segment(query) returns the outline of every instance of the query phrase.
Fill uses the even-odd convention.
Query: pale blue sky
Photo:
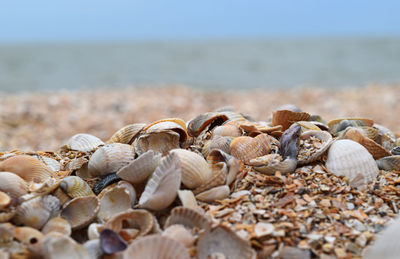
[[[100,40],[169,39],[230,38],[266,37],[329,36],[400,36],[400,1],[396,0],[280,0],[272,1],[240,0],[203,0],[199,1],[183,0],[162,1],[104,0],[0,0],[0,42]]]

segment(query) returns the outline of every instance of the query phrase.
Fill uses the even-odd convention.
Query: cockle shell
[[[0,163],[0,171],[6,171],[14,173],[22,178],[27,181],[32,181],[39,182],[44,180],[50,177],[54,174],[53,170],[39,160],[31,156],[25,155],[16,155],[5,160]]]
[[[270,149],[269,143],[265,141],[264,137],[259,137],[261,134],[256,137],[257,138],[253,138],[246,136],[238,137],[233,140],[232,141],[230,146],[232,155],[246,164],[252,159],[265,155],[269,153]]]
[[[161,160],[160,164],[157,168],[148,182],[139,200],[139,207],[154,210],[161,210],[167,207],[175,200],[181,181],[181,170],[179,158],[177,154],[171,153],[166,157]]]
[[[59,171],[61,170],[61,166],[60,162],[52,158],[45,156],[39,156],[38,159],[45,163],[48,166],[54,171]]]
[[[195,137],[199,136],[202,131],[207,128],[210,124],[214,124],[214,126],[222,125],[223,123],[224,122],[228,120],[228,116],[226,114],[219,112],[209,112],[207,113],[201,114],[196,117],[190,121],[188,123],[187,131],[190,136]]]
[[[182,183],[188,188],[193,189],[209,181],[212,177],[212,173],[206,160],[201,156],[195,153],[188,150],[180,149],[175,149],[170,151],[170,153],[176,154],[179,158],[182,177],[181,178]]]
[[[57,232],[67,236],[70,236],[72,231],[71,230],[71,226],[68,221],[61,217],[57,217],[50,219],[44,226],[41,233],[46,234],[47,234],[51,232]]]
[[[104,145],[104,142],[95,136],[88,134],[84,133],[80,133],[73,136],[72,136],[62,148],[63,149],[80,151],[81,152],[88,152],[92,151],[101,145]]]
[[[230,146],[233,139],[232,137],[216,136],[215,136],[210,140],[206,141],[202,149],[202,153],[204,157],[207,157],[212,150],[215,149],[219,149],[225,152],[226,153],[230,154],[231,152]]]
[[[199,259],[207,259],[211,257],[216,254],[221,254],[225,256],[225,258],[240,259],[255,259],[256,255],[249,242],[242,239],[238,236],[232,230],[225,226],[220,225],[213,228],[200,234],[197,244],[197,255]]]
[[[229,186],[236,178],[236,176],[239,171],[239,161],[234,157],[218,149],[215,149],[211,151],[207,157],[207,161],[212,164],[220,162],[224,162],[227,166],[228,173],[226,179],[226,184]]]
[[[115,186],[104,193],[100,199],[100,208],[97,216],[102,222],[106,222],[109,219],[114,215],[127,210],[131,208],[131,201],[129,193],[125,188],[119,186]]]
[[[108,174],[117,172],[120,169],[134,160],[135,155],[134,150],[130,145],[117,143],[112,143],[114,144],[109,144],[97,149],[90,159],[88,166],[89,171],[92,176],[104,176]]]
[[[299,112],[287,110],[278,110],[273,112],[272,117],[271,125],[273,126],[282,125],[282,130],[284,131],[290,127],[294,122],[301,121],[309,121],[311,115],[305,112]]]
[[[338,140],[333,142],[328,151],[328,154],[326,162],[326,168],[331,172],[337,175],[341,176],[341,175],[345,176],[349,179],[353,186],[358,187],[373,181],[375,181],[376,177],[378,173],[378,168],[375,161],[372,156],[363,146],[356,142],[351,140],[344,139],[342,140]]]
[[[95,196],[85,196],[83,197],[78,197],[73,199],[64,205],[64,207],[61,212],[61,216],[69,222],[73,230],[82,228],[90,224],[96,217],[99,210],[99,199]]]
[[[24,195],[27,194],[28,190],[27,184],[24,179],[13,173],[9,172],[0,172],[0,191],[2,191],[16,198]]]
[[[218,126],[213,129],[213,138],[217,137],[217,136],[236,137],[242,136],[242,131],[239,126],[238,124],[223,124],[225,125]]]
[[[64,178],[63,179],[60,184],[60,188],[69,196],[72,198],[94,195],[94,194],[89,185],[81,178],[77,176],[68,176]]]
[[[315,161],[321,157],[327,150],[331,144],[332,142],[332,137],[330,133],[325,131],[317,131],[312,130],[305,132],[300,135],[300,140],[305,140],[311,137],[314,137],[321,140],[322,144],[318,147],[312,147],[315,148],[315,152],[310,153],[307,157],[303,157],[299,160],[299,156],[302,155],[305,150],[299,148],[298,154],[298,165],[303,165],[314,162]]]
[[[48,196],[40,197],[40,196],[24,202],[18,207],[16,215],[13,218],[13,222],[18,225],[23,225],[32,227],[37,229],[41,229],[49,219],[53,216],[58,213],[60,204],[59,200],[55,197],[50,195],[46,195]]]
[[[37,243],[41,241],[41,240],[44,236],[41,232],[36,229],[29,227],[16,227],[14,231],[14,238],[22,243],[26,245],[32,245]]]
[[[255,159],[251,160],[249,164],[253,166],[253,168],[257,171],[265,174],[272,175],[276,173],[278,171],[283,174],[287,174],[293,172],[296,168],[297,164],[297,160],[290,157],[288,157],[284,160],[282,162],[282,158],[280,155],[276,154],[271,154],[265,156],[259,157]]]
[[[175,240],[176,241],[182,244],[186,247],[189,248],[194,244],[195,240],[194,236],[182,225],[175,224],[177,225],[172,225],[166,228],[162,234],[162,235]]]
[[[156,153],[152,150],[149,150],[141,155],[136,159],[129,164],[120,169],[117,173],[118,176],[127,181],[131,183],[136,184],[141,183],[147,180],[157,167],[161,159],[161,153]]]
[[[0,211],[4,209],[5,208],[10,205],[11,201],[11,198],[7,193],[0,191]]]
[[[153,122],[148,125],[143,129],[146,134],[155,134],[164,132],[169,131],[173,131],[178,133],[180,137],[179,138],[179,142],[182,143],[187,140],[188,136],[185,122],[181,119],[177,118],[168,118],[170,119],[165,119]]]
[[[56,232],[52,232],[44,236],[42,240],[42,253],[45,259],[67,259],[72,258],[87,259],[91,259],[88,253],[83,246],[77,243],[73,239],[69,237]]]
[[[125,126],[114,133],[107,142],[109,144],[113,143],[132,144],[135,139],[146,125],[147,124],[137,123],[135,124],[130,124]]]
[[[198,207],[198,205],[195,197],[192,191],[188,190],[178,190],[178,196],[181,202],[183,207],[187,207],[192,208]]]
[[[380,159],[376,161],[377,164],[379,169],[389,171],[395,170],[400,171],[400,155],[395,155],[391,156],[388,156]]]
[[[205,191],[217,186],[225,184],[226,182],[227,177],[228,173],[228,169],[226,163],[222,162],[217,162],[219,163],[215,163],[211,164],[211,168],[213,173],[213,177],[207,182],[206,182],[195,189],[193,191],[194,194],[198,194]]]
[[[162,155],[166,155],[170,150],[181,147],[179,141],[180,137],[179,133],[172,130],[165,130],[165,131],[157,133],[144,134],[137,138],[134,144],[135,152],[140,155],[150,150],[152,150],[155,152],[161,153]]]
[[[211,227],[211,221],[203,215],[205,213],[201,213],[198,209],[185,207],[175,207],[175,208],[171,210],[170,216],[167,219],[164,226],[164,229],[172,225],[178,224],[190,229],[196,228],[203,229],[207,229]]]
[[[230,192],[229,186],[225,185],[221,185],[223,186],[219,186],[215,187],[203,192],[196,195],[196,199],[197,199],[204,202],[212,202],[216,200],[221,200],[228,197]]]

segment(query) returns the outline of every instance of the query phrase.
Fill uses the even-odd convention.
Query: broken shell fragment
[[[127,243],[115,232],[109,229],[105,229],[101,232],[100,237],[100,244],[101,248],[105,254],[112,254],[125,250],[127,246]]]
[[[220,112],[210,112],[202,114],[201,114],[196,117],[190,121],[189,121],[187,129],[189,135],[193,137],[195,137],[199,136],[201,132],[207,128],[211,130],[209,126],[210,126],[212,123],[214,127],[220,125],[221,125],[226,121],[228,120],[228,116]]]
[[[391,156],[388,156],[375,161],[377,164],[379,169],[389,171],[393,170],[400,171],[400,155],[395,155]]]
[[[221,200],[229,196],[230,191],[229,186],[225,185],[221,186],[218,186],[203,192],[196,195],[196,199],[197,199],[204,202],[212,202],[216,200]]]
[[[137,123],[135,124],[130,124],[123,127],[113,134],[107,142],[108,144],[115,143],[129,144],[129,145],[133,143],[135,139],[139,134],[145,126],[147,124]]]
[[[298,164],[303,165],[314,162],[322,156],[328,149],[332,142],[332,137],[330,133],[325,131],[316,131],[310,130],[300,135],[299,139],[300,141],[299,150],[297,156]]]
[[[272,175],[276,173],[278,171],[283,174],[288,174],[293,172],[296,168],[297,164],[297,160],[289,157],[282,161],[282,157],[278,154],[272,154],[260,157],[259,157],[255,159],[251,160],[249,164],[253,166],[253,168],[257,171],[265,174]]]
[[[178,190],[178,196],[181,202],[183,207],[185,207],[194,208],[198,206],[196,199],[192,191],[188,190]]]
[[[194,208],[182,207],[175,207],[175,208],[171,210],[171,213],[169,217],[168,217],[164,226],[164,229],[172,225],[179,224],[177,225],[182,225],[187,228],[192,229],[196,227],[200,229],[206,229],[210,227],[211,227],[211,221],[207,218],[204,215],[200,210]]]
[[[51,177],[54,173],[52,169],[45,164],[39,160],[31,156],[27,155],[17,155],[9,158],[1,162],[0,163],[0,171],[6,171],[14,173],[22,178],[26,181],[31,181],[40,182],[46,179]]]
[[[169,119],[165,119],[153,122],[145,127],[143,130],[144,130],[146,134],[155,134],[164,132],[169,131],[173,131],[179,134],[179,142],[182,143],[187,140],[188,136],[185,122],[181,119],[177,118],[167,118]]]
[[[61,148],[64,148],[70,150],[74,150],[82,152],[88,152],[92,151],[101,145],[104,145],[104,142],[95,136],[88,134],[84,133],[80,133],[73,136],[67,141],[66,145]]]
[[[84,227],[90,224],[96,217],[99,210],[99,199],[95,196],[86,196],[82,197],[78,197],[73,199],[66,204],[61,212],[61,216],[69,222],[71,226],[72,230],[79,229]]]
[[[77,243],[71,238],[55,232],[53,232],[44,236],[42,240],[42,251],[44,258],[49,259],[62,259],[73,258],[86,259],[90,259],[88,252],[84,248],[83,246]]]
[[[8,194],[1,191],[0,192],[0,211],[4,209],[5,208],[10,205],[11,201],[11,199],[9,195]]]
[[[77,176],[68,176],[64,178],[63,179],[60,184],[60,188],[69,196],[72,198],[94,195],[93,191],[91,189],[87,183],[81,178]]]
[[[278,110],[273,112],[272,117],[271,125],[273,126],[282,125],[283,129],[282,130],[284,131],[289,128],[292,123],[299,121],[309,121],[311,115],[305,112],[299,112],[287,110]]]
[[[141,135],[134,143],[135,151],[138,155],[140,155],[152,149],[155,152],[160,153],[165,156],[170,150],[181,147],[179,141],[180,137],[179,133],[172,130],[166,130],[161,132],[155,133],[150,133]]]

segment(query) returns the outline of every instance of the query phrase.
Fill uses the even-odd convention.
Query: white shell
[[[351,185],[358,187],[368,183],[374,181],[379,171],[376,163],[372,156],[363,146],[356,142],[351,140],[344,139],[333,142],[329,149],[326,164],[326,168],[332,173],[339,176],[346,176],[350,181]]]
[[[68,140],[65,146],[67,148],[71,150],[74,150],[82,152],[88,152],[93,150],[99,146],[104,144],[104,142],[95,136],[88,134],[84,133],[80,133],[73,136]]]
[[[178,192],[178,196],[181,202],[183,207],[195,208],[199,206],[198,205],[195,197],[192,191],[188,190],[179,190]]]
[[[228,186],[227,185],[224,185],[216,187],[213,188],[203,192],[196,195],[196,199],[197,199],[204,202],[212,202],[216,200],[221,200],[228,197],[230,192],[230,190]]]
[[[0,191],[7,193],[13,197],[19,197],[28,193],[28,187],[26,181],[19,176],[13,173],[9,172],[0,172]]]
[[[106,191],[102,196],[100,200],[100,208],[97,216],[101,221],[105,222],[111,218],[114,215],[127,210],[131,208],[131,202],[129,193],[127,189],[119,186],[116,186]]]
[[[323,155],[332,143],[332,137],[330,133],[326,131],[319,131],[312,130],[304,132],[300,135],[300,139],[306,139],[312,136],[317,138],[321,140],[323,144],[322,145],[319,149],[318,149],[312,154],[305,159],[299,159],[298,161],[298,165],[304,165],[315,161]],[[301,152],[301,150],[298,151]]]

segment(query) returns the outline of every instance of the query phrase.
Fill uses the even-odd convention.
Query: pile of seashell
[[[343,194],[362,199],[367,196],[375,202],[380,196],[369,189],[375,184],[400,183],[396,173],[381,180],[384,171],[400,171],[400,138],[384,127],[364,118],[346,118],[333,120],[327,123],[317,115],[311,115],[292,105],[286,105],[275,110],[267,121],[255,121],[250,117],[226,108],[202,114],[186,123],[178,118],[164,119],[148,124],[139,123],[127,125],[119,130],[105,142],[90,134],[76,134],[57,152],[27,152],[13,151],[0,154],[0,258],[254,258],[287,258],[319,256],[346,257],[360,256],[357,251],[337,241],[314,245],[309,233],[327,226],[318,225],[312,211],[304,216],[310,224],[303,229],[291,223],[293,238],[278,229],[278,224],[289,226],[287,213],[296,211],[292,201],[300,202],[305,209],[316,201],[327,207],[335,203],[333,199]],[[303,182],[320,180],[319,193],[324,193],[325,200],[305,194]],[[399,199],[391,200],[390,212],[380,213],[381,226],[398,212]],[[353,244],[361,232],[342,236],[340,240]],[[383,228],[371,230],[360,251],[373,241],[373,235]],[[271,203],[270,211],[280,209],[279,219],[266,216]],[[341,191],[329,192],[328,182],[340,185]],[[243,218],[244,208],[250,208],[252,220],[248,221]],[[372,254],[382,250],[383,242],[376,242],[380,247],[367,250]],[[362,204],[355,203],[349,210],[362,210]],[[391,185],[390,189],[400,195],[400,187]],[[308,179],[319,167],[319,176]],[[237,224],[232,223],[233,216],[241,218]],[[369,215],[376,208],[359,212]]]

